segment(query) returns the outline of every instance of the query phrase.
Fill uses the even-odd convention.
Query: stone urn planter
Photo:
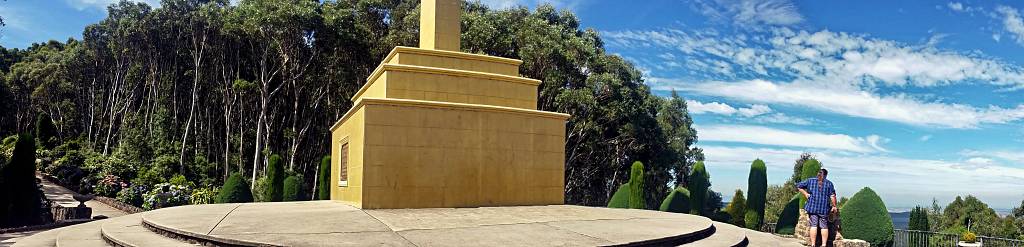
[[[74,200],[78,201],[80,204],[76,207],[86,207],[85,202],[89,201],[95,198],[95,196],[90,194],[85,195],[81,194],[75,194],[72,196]]]
[[[981,242],[967,243],[969,242],[959,241],[957,245],[959,247],[981,247],[983,246]]]
[[[90,195],[76,194],[71,197],[80,203],[77,207],[68,208],[70,215],[69,219],[90,219],[91,217],[92,209],[85,205],[85,202],[94,199],[95,195],[88,194]]]

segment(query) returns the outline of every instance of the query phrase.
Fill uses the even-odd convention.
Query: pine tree
[[[766,203],[767,191],[767,182],[766,165],[762,160],[757,159],[752,163],[748,179],[747,211],[752,211],[755,215],[757,220],[753,221],[745,220],[748,228],[756,230],[760,229],[760,225],[763,221]]]
[[[264,189],[264,194],[267,201],[272,202],[277,202],[282,201],[283,197],[284,177],[284,169],[281,163],[281,156],[274,154],[270,156],[266,174],[267,182]]]
[[[742,190],[737,189],[731,201],[727,206],[725,211],[730,215],[731,219],[730,223],[737,226],[741,227],[745,227],[745,214],[747,210],[746,206],[747,202],[744,197]]]
[[[692,202],[691,204],[691,214],[709,216],[704,214],[706,205],[705,204],[708,198],[708,191],[710,186],[710,182],[709,180],[710,176],[705,167],[703,161],[700,161],[695,164],[689,180],[687,187],[690,192]]]

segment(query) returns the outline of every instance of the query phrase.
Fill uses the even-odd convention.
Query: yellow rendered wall
[[[536,109],[537,95],[537,85],[476,77],[458,75],[440,74],[390,70],[383,73],[387,77],[386,98],[410,99],[488,105],[528,109]],[[372,84],[371,88],[377,86]]]
[[[331,157],[331,199],[345,202],[357,207],[361,207],[363,198],[364,178],[363,168],[365,147],[364,142],[365,118],[365,113],[363,109],[359,108],[353,108],[350,116],[346,119],[338,126],[332,130]],[[340,151],[342,144],[346,139],[349,143],[348,150],[348,186],[339,186],[341,156]]]
[[[408,50],[412,48],[396,48],[395,54],[388,60],[384,63],[411,65],[453,69],[482,72],[513,76],[519,76],[519,67],[522,61],[463,53],[431,52],[434,54],[423,54],[431,51]]]
[[[366,145],[362,208],[476,207],[481,206],[546,205],[564,203],[564,114],[546,113],[537,115],[523,114],[512,111],[479,110],[472,107],[444,107],[413,105],[375,104],[364,105],[366,125]]]

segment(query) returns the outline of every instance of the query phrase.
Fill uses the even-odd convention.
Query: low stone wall
[[[106,197],[100,196],[95,196],[94,200],[108,205],[114,208],[125,212],[129,214],[139,213],[145,211],[141,208],[128,204],[124,203],[113,198]]]

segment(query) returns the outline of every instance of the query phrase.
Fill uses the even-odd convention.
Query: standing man
[[[810,228],[809,237],[811,246],[821,246],[818,240],[818,236],[828,236],[828,225],[829,213],[838,211],[837,205],[836,194],[832,182],[826,179],[828,172],[826,169],[820,169],[816,178],[810,178],[797,184],[797,188],[807,200],[807,202],[804,207],[809,216],[809,224]],[[817,235],[820,228],[821,235]]]

